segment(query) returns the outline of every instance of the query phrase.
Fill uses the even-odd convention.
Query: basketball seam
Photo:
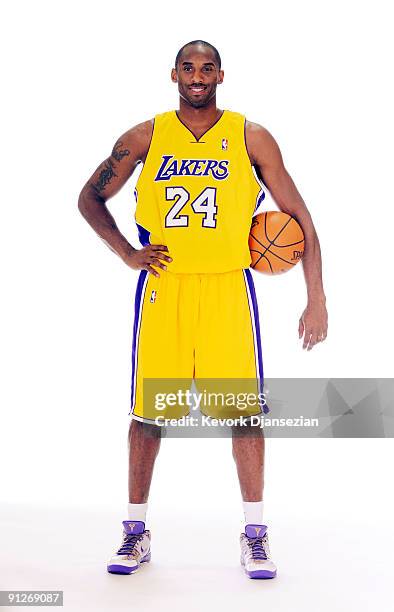
[[[278,246],[273,243],[271,243],[269,247],[267,247],[262,243],[252,234],[250,234],[254,240],[255,240],[265,249],[263,253],[258,252],[260,251],[255,251],[261,255],[260,259],[263,257],[265,257],[265,253],[269,252],[271,254],[279,259],[284,262],[294,266],[296,264],[281,257],[272,251],[270,250],[272,246]],[[252,251],[255,249],[249,249]],[[289,245],[287,246],[291,246],[293,245]],[[256,261],[254,265],[256,265]],[[267,261],[269,261],[268,258]]]
[[[267,232],[267,219],[268,215],[266,213],[264,221],[264,230],[268,241],[271,245],[275,243],[275,241],[281,233],[290,222],[293,218],[290,216],[289,220],[286,222],[278,233],[271,242]]]
[[[257,251],[260,255],[260,256],[256,261],[251,267],[254,269],[261,259],[265,259],[268,263],[269,264],[271,273],[273,274],[273,269],[271,263],[267,257],[265,256],[267,255],[262,255]]]

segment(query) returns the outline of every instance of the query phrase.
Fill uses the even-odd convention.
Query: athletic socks
[[[247,502],[243,501],[243,508],[245,520],[245,524],[259,525],[263,525],[263,501],[251,502]],[[134,521],[141,521],[146,523],[146,518],[148,503],[136,504],[128,503],[127,511],[128,513],[128,519]]]
[[[243,501],[243,507],[245,519],[245,525],[263,525],[263,501],[251,502],[247,502]]]
[[[132,503],[128,503],[128,507],[127,509],[128,515],[128,519],[132,521],[141,521],[146,523],[146,518],[148,503],[136,504]]]

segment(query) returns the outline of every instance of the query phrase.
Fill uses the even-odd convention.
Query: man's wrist
[[[129,259],[137,250],[132,245],[127,242],[122,248],[121,252],[119,254],[122,260],[125,261],[129,260]]]
[[[323,291],[318,291],[320,292],[308,293],[308,303],[309,305],[316,304],[321,304],[325,305],[326,303],[326,297]]]

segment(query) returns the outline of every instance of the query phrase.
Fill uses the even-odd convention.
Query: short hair
[[[177,68],[181,56],[186,47],[198,44],[209,48],[212,50],[220,71],[221,67],[221,58],[219,53],[217,49],[210,43],[206,41],[202,40],[194,40],[187,43],[181,47],[176,56],[175,63],[175,68]]]

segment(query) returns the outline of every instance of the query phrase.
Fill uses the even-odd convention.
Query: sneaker
[[[139,569],[141,563],[150,561],[151,556],[150,547],[150,542],[151,538],[150,531],[145,530],[145,523],[141,521],[128,521],[123,521],[123,541],[121,546],[113,556],[109,560],[107,564],[107,569],[109,573],[124,574],[129,574],[133,573]]]
[[[267,526],[263,525],[252,525],[250,524],[245,526],[245,532],[240,535],[241,553],[241,563],[244,568],[246,574],[251,578],[274,578],[276,575],[276,567],[270,558],[270,554],[267,531]]]

